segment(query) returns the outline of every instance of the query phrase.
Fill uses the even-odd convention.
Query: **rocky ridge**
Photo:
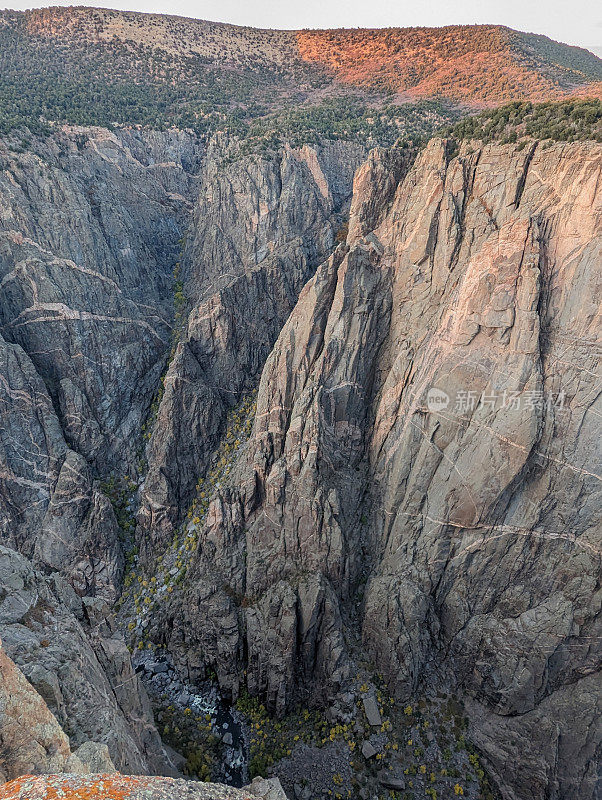
[[[2,489],[1,538],[4,543],[71,577],[80,594],[102,595],[112,602],[118,593],[124,564],[117,520],[98,480],[113,472],[135,474],[140,456],[140,432],[165,362],[173,314],[173,268],[188,215],[201,148],[190,135],[122,132],[118,135],[102,129],[68,129],[56,137],[38,142],[38,149],[17,153],[7,141],[1,145],[0,191],[3,199],[0,214],[0,328],[4,377],[0,410],[2,417]]]

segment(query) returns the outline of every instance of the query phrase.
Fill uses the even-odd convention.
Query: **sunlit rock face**
[[[602,147],[592,144],[506,146],[466,144],[456,154],[453,142],[434,140],[415,157],[376,151],[356,175],[348,238],[305,286],[267,361],[260,383],[253,434],[236,468],[236,488],[222,490],[212,504],[185,595],[168,611],[170,648],[192,668],[204,661],[217,669],[222,684],[236,692],[244,666],[250,690],[265,694],[273,708],[283,711],[297,697],[335,692],[349,674],[348,627],[356,618],[365,649],[401,699],[426,686],[450,688],[465,697],[473,736],[507,797],[594,797],[600,752],[599,717],[600,544],[599,403],[597,383],[602,202],[598,186]]]

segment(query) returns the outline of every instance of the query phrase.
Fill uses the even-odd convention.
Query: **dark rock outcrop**
[[[244,393],[256,387],[263,365],[304,284],[332,249],[343,215],[348,211],[354,172],[366,154],[362,146],[338,142],[297,149],[286,147],[268,157],[246,156],[230,160],[228,142],[218,137],[209,148],[200,178],[199,194],[180,270],[190,311],[182,338],[165,379],[165,389],[147,454],[149,466],[142,495],[141,542],[147,547],[149,539],[166,544],[190,503],[197,478],[206,471],[221,434],[226,413]]]
[[[0,357],[2,364],[2,378],[0,384],[0,537],[3,542],[69,577],[74,587],[82,594],[97,594],[113,601],[118,594],[123,564],[118,526],[109,500],[103,495],[84,458],[68,448],[50,396],[43,381],[29,357],[18,344],[10,344],[0,338]]]
[[[167,356],[173,313],[173,268],[187,222],[202,150],[194,136],[176,131],[162,133],[66,128],[24,152],[15,152],[8,142],[0,142],[0,312],[2,379],[0,386],[0,537],[4,543],[65,574],[80,594],[98,594],[112,601],[118,596],[123,564],[118,528],[111,505],[95,479],[113,472],[136,474],[141,446],[141,430]]]
[[[161,133],[79,128],[67,128],[23,153],[14,153],[6,143],[0,144],[0,321],[2,337],[23,347],[49,388],[69,445],[105,475],[109,469],[127,470],[136,461],[139,433],[165,362],[173,313],[173,270],[188,221],[189,206],[195,195],[195,175],[199,169],[203,150],[192,135],[175,131]]]

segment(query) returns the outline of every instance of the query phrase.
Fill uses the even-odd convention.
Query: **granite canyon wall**
[[[154,727],[150,705],[110,611],[121,590],[132,524],[139,505],[140,539],[150,555],[168,541],[221,434],[227,409],[258,380],[264,363],[306,280],[330,251],[349,205],[354,171],[366,154],[361,146],[336,143],[231,159],[229,138],[220,136],[205,144],[189,133],[66,127],[25,150],[11,140],[0,142],[0,340],[2,364],[0,387],[0,539],[2,551],[0,635],[7,653],[42,697],[57,721],[44,741],[63,754],[62,767],[71,756],[59,724],[73,747],[106,747],[116,767],[123,772],[172,774],[175,770]],[[39,757],[40,741],[26,747],[36,769],[52,763]]]
[[[229,140],[220,134],[203,145],[189,133],[67,128],[23,153],[5,143],[0,151],[0,311],[2,367],[0,386],[0,633],[6,655],[30,682],[75,746],[104,746],[120,771],[170,773],[172,766],[153,725],[148,701],[108,608],[122,590],[129,541],[105,483],[113,475],[132,486],[127,512],[135,521],[140,570],[150,576],[183,530],[200,493],[199,480],[211,472],[230,416],[257,388],[256,405],[246,403],[252,435],[232,448],[228,469],[211,485],[178,588],[151,607],[145,635],[165,648],[192,683],[214,669],[223,690],[236,697],[243,682],[280,714],[297,702],[324,703],[346,687],[359,652],[368,657],[400,700],[438,689],[461,696],[470,719],[470,734],[506,799],[596,798],[602,744],[600,704],[600,401],[599,394],[602,147],[596,143],[504,145],[433,140],[420,152],[403,147],[366,153],[361,146],[334,142],[232,158]],[[72,755],[49,719],[49,730],[66,762]]]
[[[267,361],[260,383],[252,436],[229,481],[212,500],[186,585],[154,632],[192,672],[205,663],[216,669],[223,685],[237,692],[245,668],[248,686],[281,712],[300,697],[334,696],[350,675],[357,636],[398,697],[405,699],[424,687],[444,687],[462,694],[469,713],[471,734],[507,798],[594,797],[599,790],[600,730],[600,412],[598,387],[602,150],[595,144],[470,145],[435,139],[413,161],[406,151],[374,151],[356,176],[348,237],[305,286]]]

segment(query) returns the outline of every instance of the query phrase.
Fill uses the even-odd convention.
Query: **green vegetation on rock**
[[[489,142],[511,143],[526,137],[542,140],[565,141],[582,141],[591,140],[602,142],[602,101],[595,99],[583,99],[544,103],[518,102],[512,103],[465,118],[454,125],[443,128],[440,133],[457,139],[478,140]]]
[[[289,108],[253,121],[246,130],[240,149],[241,154],[268,150],[278,146],[283,139],[296,146],[328,139],[352,140],[373,145],[391,146],[400,138],[416,138],[428,136],[444,122],[460,118],[460,111],[440,101],[426,101],[396,105],[370,106],[360,99],[351,97],[338,97],[323,102],[318,105]]]
[[[212,731],[211,716],[195,714],[190,708],[182,710],[172,703],[164,701],[157,704],[155,708],[155,720],[163,741],[171,746],[183,755],[186,760],[183,770],[186,775],[199,780],[207,781],[211,779],[214,766],[219,756],[219,739]]]
[[[256,390],[246,395],[227,415],[225,430],[219,446],[214,455],[211,468],[196,483],[196,493],[183,523],[164,553],[158,556],[150,575],[134,568],[129,571],[124,582],[124,591],[118,604],[122,612],[122,621],[130,635],[131,642],[138,650],[151,645],[146,639],[144,630],[155,606],[163,601],[174,591],[174,587],[182,586],[186,576],[188,563],[198,545],[199,537],[204,527],[210,503],[221,487],[228,482],[233,465],[251,433],[256,407]]]

